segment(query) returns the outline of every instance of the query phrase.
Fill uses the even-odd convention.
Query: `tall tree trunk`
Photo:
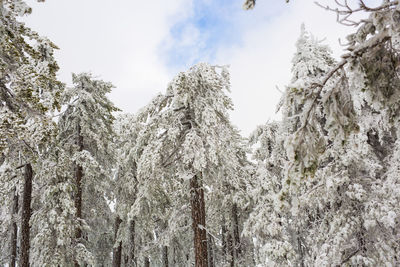
[[[82,228],[80,220],[82,219],[82,186],[83,170],[82,166],[76,163],[75,164],[75,181],[76,189],[74,201],[75,206],[76,210],[76,216],[79,222],[77,227],[75,236],[76,240],[77,243],[81,241],[82,237]],[[77,136],[76,143],[78,147],[78,152],[84,151],[83,150],[83,137],[81,134],[81,128],[79,124],[78,123],[77,130]],[[80,267],[79,263],[75,260],[75,264],[74,262],[75,267]]]
[[[128,257],[128,262],[127,266],[130,267],[136,267],[135,248],[135,221],[133,218],[129,223],[129,243],[128,250],[129,248]]]
[[[150,267],[150,261],[148,257],[145,257],[144,260],[144,267]]]
[[[222,243],[223,259],[225,261],[227,257],[227,229],[225,221],[225,217],[223,217],[222,222],[221,231],[222,239]]]
[[[298,255],[299,259],[298,266],[303,267],[305,266],[304,261],[305,254],[303,253],[305,252],[304,249],[302,242],[302,235],[299,229],[297,229],[296,232],[296,237],[297,245]]]
[[[19,267],[29,267],[29,261],[30,239],[30,228],[29,223],[31,215],[31,203],[32,187],[32,183],[33,175],[31,163],[27,163],[24,168],[25,173],[24,176],[24,187],[22,205],[22,209],[21,232],[20,253],[19,260],[20,262]]]
[[[233,239],[231,234],[230,231],[227,235],[227,247],[229,254],[230,258],[229,256],[230,267],[234,267],[235,265],[234,256]]]
[[[176,266],[177,260],[177,251],[176,246],[174,243],[173,250],[173,266]]]
[[[304,263],[304,256],[301,240],[301,239],[298,235],[297,240],[297,242],[299,254],[299,263],[300,267],[304,267],[305,266]],[[298,232],[297,234],[299,234]]]
[[[169,266],[168,255],[168,248],[167,246],[163,246],[163,261],[164,267],[168,267]]]
[[[11,267],[15,267],[16,266],[17,248],[17,235],[18,229],[17,225],[18,207],[18,195],[16,191],[16,189],[14,189],[13,198],[13,203],[11,212],[12,218],[11,232],[10,243],[10,262],[9,266]]]
[[[122,253],[122,242],[120,241],[117,246],[118,247],[114,247],[113,252],[113,267],[121,267]],[[115,227],[114,232],[115,230],[114,237],[115,241],[117,240],[118,236],[118,232],[120,225],[122,221],[119,216],[116,216],[115,223]]]
[[[211,235],[209,233],[208,235],[208,266],[210,267],[214,267],[214,262],[213,247],[213,243],[214,243]]]
[[[124,267],[128,267],[130,266],[129,263],[129,255],[125,253],[124,252],[122,257],[124,261],[123,264]]]
[[[205,206],[204,193],[203,189],[200,184],[197,175],[190,179],[191,202],[192,218],[192,226],[194,234],[194,241],[195,263],[195,267],[208,267],[207,244],[207,238],[205,226]]]
[[[241,252],[241,246],[240,241],[239,228],[238,211],[237,204],[233,204],[232,209],[232,220],[233,226],[232,224],[233,230],[233,238],[234,254],[237,259],[238,257]]]

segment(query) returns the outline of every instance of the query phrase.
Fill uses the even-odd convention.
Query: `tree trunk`
[[[301,240],[299,236],[297,238],[297,242],[299,254],[299,263],[300,267],[304,267],[305,266],[304,263],[304,256]],[[299,235],[299,232],[296,233]]]
[[[148,257],[145,257],[144,260],[144,267],[150,267],[150,261]]]
[[[113,267],[121,267],[122,253],[122,242],[120,241],[117,246],[118,247],[114,247],[113,252]],[[115,241],[117,240],[118,236],[118,232],[120,225],[122,221],[119,216],[116,216],[115,223],[115,227],[114,231],[115,231],[114,235]]]
[[[213,246],[213,240],[211,235],[209,233],[208,236],[208,266],[210,267],[214,267],[214,263]]]
[[[20,262],[19,267],[29,267],[29,261],[30,239],[30,227],[29,223],[31,215],[31,204],[32,186],[32,182],[33,176],[32,167],[30,163],[25,165],[24,172],[25,170],[24,179],[24,186],[22,208],[21,232],[20,253],[19,260]]]
[[[223,217],[221,229],[222,241],[222,245],[223,257],[224,261],[226,260],[227,256],[227,230],[225,222],[225,217]]]
[[[127,266],[130,267],[136,267],[135,248],[135,220],[132,219],[129,223],[129,243],[128,250],[129,248],[128,257],[128,262]]]
[[[302,242],[302,236],[298,228],[296,231],[296,236],[297,246],[299,262],[298,261],[298,266],[303,267],[305,266],[304,261],[304,250]]]
[[[229,254],[230,267],[234,267],[235,265],[234,257],[233,240],[231,233],[229,232],[227,236],[227,246]]]
[[[125,267],[129,267],[130,266],[129,263],[129,255],[124,253],[122,258],[124,259],[124,263],[123,266]]]
[[[192,218],[192,226],[194,234],[194,241],[195,263],[195,267],[208,267],[207,244],[207,239],[205,225],[205,208],[204,193],[203,189],[199,183],[197,176],[194,176],[190,181],[191,202]]]
[[[76,216],[79,222],[77,227],[75,236],[77,244],[81,241],[82,237],[82,231],[81,224],[80,220],[82,220],[82,187],[83,169],[81,165],[75,163],[75,177],[76,189],[74,201],[75,206],[76,210]],[[77,138],[76,143],[78,146],[78,152],[84,151],[83,150],[83,136],[81,136],[81,129],[79,124],[78,123],[77,130]],[[80,267],[79,263],[75,260],[75,267]]]
[[[233,203],[232,210],[233,234],[233,238],[234,254],[237,259],[238,257],[241,252],[241,248],[239,230],[239,225],[238,214],[237,205]]]
[[[176,246],[174,243],[173,250],[173,266],[176,266],[177,260],[177,251]]]
[[[18,206],[18,195],[16,191],[16,189],[14,189],[13,198],[13,203],[11,212],[12,216],[11,234],[10,241],[10,262],[9,266],[11,267],[15,267],[16,266],[17,248],[17,234],[18,230],[17,226]]]
[[[169,266],[168,255],[168,248],[167,246],[163,246],[163,261],[164,267],[168,267]]]

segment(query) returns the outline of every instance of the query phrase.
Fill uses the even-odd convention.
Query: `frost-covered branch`
[[[326,84],[332,77],[335,73],[344,67],[344,65],[348,63],[348,61],[347,60],[343,60],[338,64],[329,72],[325,76],[320,83],[315,83],[311,85],[311,89],[318,87],[319,88],[311,104],[306,111],[305,116],[303,123],[299,129],[298,128],[297,133],[302,132],[300,131],[304,130],[308,123],[308,119],[313,108],[316,104],[321,95],[322,90]]]
[[[314,97],[311,104],[305,112],[303,123],[296,133],[298,133],[304,130],[309,122],[309,119],[311,112],[321,96],[322,91],[324,87],[327,83],[334,75],[336,73],[341,69],[343,69],[345,65],[352,61],[353,59],[361,57],[365,52],[389,40],[390,36],[387,30],[385,30],[380,33],[374,36],[366,42],[361,44],[357,47],[349,49],[353,51],[342,55],[342,61],[340,62],[330,71],[323,77],[320,83],[314,83],[311,85],[311,89],[318,87],[319,88]]]
[[[315,0],[315,4],[326,10],[331,11],[336,13],[337,17],[337,22],[347,26],[358,26],[362,23],[368,22],[366,20],[354,21],[349,18],[354,14],[360,12],[375,12],[383,10],[397,5],[399,1],[394,1],[387,3],[385,3],[377,7],[368,7],[363,0],[360,0],[358,8],[354,8],[349,5],[347,0],[339,1],[340,0],[335,0],[335,2],[339,8],[333,8],[328,5],[323,5],[316,1]]]
[[[340,264],[340,266],[341,266],[347,262],[361,250],[359,248],[357,249],[347,256]]]

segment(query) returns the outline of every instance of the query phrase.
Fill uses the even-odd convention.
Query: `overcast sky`
[[[343,38],[354,29],[337,24],[335,15],[318,7],[310,0],[294,0],[287,4],[282,0],[258,0],[255,10],[245,12],[242,8],[243,0],[66,0],[48,0],[44,3],[28,0],[28,4],[33,8],[33,13],[25,19],[28,25],[42,35],[49,37],[60,49],[56,54],[60,67],[59,78],[70,85],[71,73],[91,72],[97,77],[113,83],[116,87],[110,95],[113,102],[125,112],[133,113],[146,104],[159,92],[165,92],[168,83],[180,71],[184,71],[197,62],[208,62],[220,65],[230,65],[232,85],[230,93],[236,108],[230,116],[245,137],[258,125],[280,117],[274,112],[281,95],[276,87],[283,91],[290,79],[291,59],[295,51],[295,44],[300,32],[300,26],[303,21],[307,30],[320,39],[326,38],[325,43],[330,45],[337,59],[342,52],[337,38]],[[368,0],[371,5],[376,5],[379,0]],[[321,0],[320,2],[334,4],[332,0]]]

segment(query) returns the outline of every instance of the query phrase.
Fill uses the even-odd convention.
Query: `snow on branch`
[[[360,57],[367,51],[372,48],[389,40],[390,36],[387,30],[385,30],[371,38],[366,42],[361,44],[355,48],[349,53],[342,55],[342,61],[340,62],[330,71],[323,77],[320,83],[313,83],[311,86],[312,89],[318,87],[320,87],[316,93],[312,102],[308,107],[305,113],[305,117],[303,123],[296,133],[298,134],[305,129],[307,125],[309,120],[310,114],[317,101],[320,97],[324,87],[327,83],[333,76],[336,73],[352,60],[352,59]]]
[[[360,12],[375,12],[383,10],[397,5],[399,1],[394,1],[387,3],[385,3],[377,7],[372,8],[367,6],[363,0],[359,0],[359,4],[358,8],[354,8],[349,5],[347,0],[339,1],[340,0],[335,0],[335,2],[340,8],[333,8],[327,5],[323,5],[316,1],[315,0],[315,4],[326,10],[334,12],[337,14],[337,22],[347,26],[358,26],[362,23],[366,22],[365,20],[361,20],[357,22],[350,19],[353,14]]]

